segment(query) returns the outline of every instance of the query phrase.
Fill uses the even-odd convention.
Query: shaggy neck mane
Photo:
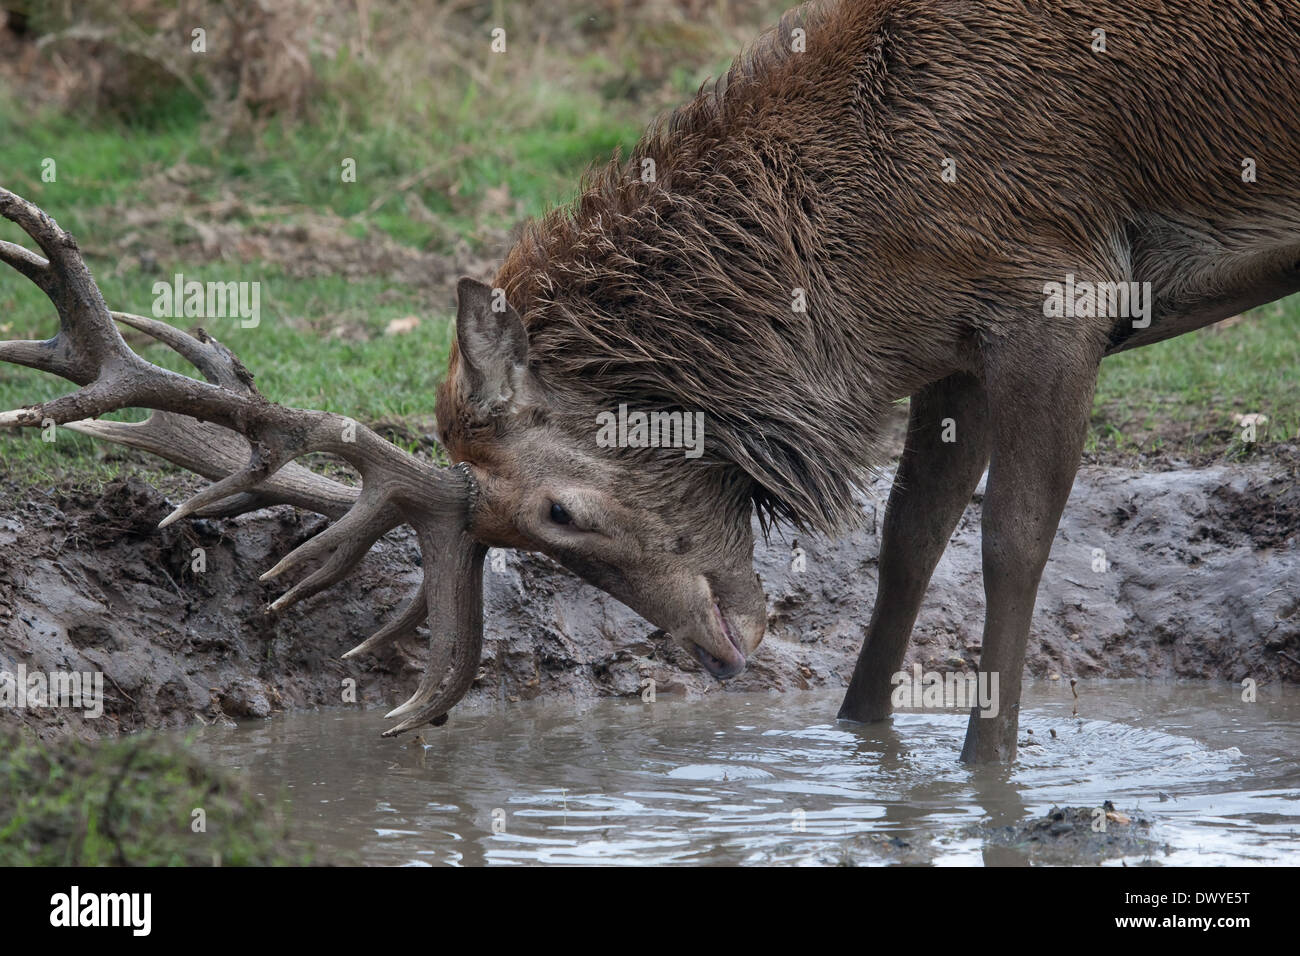
[[[595,434],[595,413],[626,403],[634,411],[680,410],[705,413],[705,461],[741,469],[750,477],[759,516],[829,533],[851,525],[862,516],[853,491],[864,483],[874,454],[884,400],[866,384],[881,377],[841,322],[818,319],[827,309],[846,308],[846,274],[836,266],[850,251],[836,247],[834,212],[826,209],[826,171],[811,163],[802,144],[819,103],[845,99],[845,30],[864,30],[862,5],[814,5],[794,10],[738,59],[723,78],[650,128],[630,156],[588,174],[575,203],[527,226],[496,279],[528,327],[531,369],[545,389],[547,406]],[[790,53],[799,26],[807,31],[807,52]],[[808,310],[795,310],[796,290],[803,290]]]

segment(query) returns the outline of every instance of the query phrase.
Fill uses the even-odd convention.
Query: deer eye
[[[550,517],[553,522],[560,525],[571,525],[573,522],[573,518],[565,508],[558,503],[552,502],[550,510]]]

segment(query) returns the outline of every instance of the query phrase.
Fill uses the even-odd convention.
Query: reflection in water
[[[239,771],[263,796],[286,799],[297,834],[335,855],[373,864],[686,863],[734,864],[859,862],[1024,863],[1021,852],[988,845],[977,825],[1008,826],[1056,805],[1097,806],[1106,799],[1157,821],[1155,837],[1171,851],[1151,856],[1151,863],[1300,862],[1300,758],[1300,690],[1264,689],[1257,704],[1242,704],[1233,685],[1201,682],[1158,683],[1115,681],[1081,684],[1078,718],[1067,685],[1040,683],[1027,685],[1021,739],[1032,739],[1014,768],[967,768],[957,761],[967,718],[959,714],[897,714],[892,723],[860,726],[834,722],[840,692],[716,694],[702,700],[610,700],[582,709],[569,702],[526,702],[487,712],[456,712],[447,726],[425,730],[426,745],[380,739],[382,709],[301,714],[198,732],[194,748],[204,758]]]

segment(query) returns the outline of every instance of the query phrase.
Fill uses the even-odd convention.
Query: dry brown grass
[[[525,3],[485,0],[127,0],[9,0],[8,29],[0,29],[0,76],[26,101],[131,117],[146,112],[179,84],[201,100],[223,134],[271,115],[303,116],[323,99],[364,111],[419,112],[422,98],[464,90],[467,79],[490,91],[544,78],[559,84],[572,77],[575,61],[598,56],[607,97],[651,101],[657,108],[681,91],[666,90],[675,70],[698,71],[716,63],[722,51],[736,51],[783,7],[779,0],[578,0],[566,3]],[[481,54],[495,25],[506,28],[510,55],[486,58]],[[206,53],[192,52],[192,30],[206,30]]]
[[[312,0],[247,0],[233,3],[222,0],[80,0],[51,4],[18,4],[6,14],[11,28],[5,41],[14,57],[8,77],[21,83],[27,99],[130,117],[146,111],[179,84],[204,102],[212,116],[228,127],[266,113],[301,111],[317,85],[311,57]],[[194,30],[203,29],[205,51],[195,51]]]

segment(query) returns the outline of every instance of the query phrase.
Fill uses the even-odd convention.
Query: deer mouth
[[[726,680],[739,674],[746,667],[746,658],[730,622],[715,601],[712,606],[716,625],[724,640],[717,643],[721,646],[728,646],[729,653],[722,657],[715,656],[696,642],[693,647],[696,658],[709,673],[719,680]]]

